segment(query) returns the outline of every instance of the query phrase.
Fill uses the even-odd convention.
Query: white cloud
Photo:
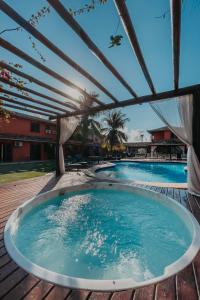
[[[141,142],[142,140],[142,134],[143,136],[143,140],[144,142],[149,141],[150,141],[150,135],[145,131],[138,129],[129,129],[126,127],[125,126],[124,131],[128,137],[128,142]]]

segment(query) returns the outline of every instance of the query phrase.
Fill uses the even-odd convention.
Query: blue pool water
[[[184,167],[187,165],[183,163],[171,163],[149,162],[116,162],[115,165],[116,166],[103,168],[96,171],[96,172],[111,178],[127,180],[143,181],[150,182],[157,182],[178,183],[185,183],[187,180],[187,175],[184,169]]]
[[[14,237],[16,246],[22,254],[36,264],[55,272],[75,277],[94,279],[119,279],[132,278],[139,282],[162,274],[165,267],[173,262],[183,255],[191,242],[191,237],[182,220],[172,210],[162,203],[148,197],[126,191],[106,190],[96,190],[91,189],[79,192],[72,192],[52,199],[35,207],[22,218]]]

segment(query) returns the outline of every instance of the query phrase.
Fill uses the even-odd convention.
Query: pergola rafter
[[[81,39],[87,46],[99,59],[106,67],[121,83],[134,97],[137,97],[137,95],[127,82],[116,69],[105,56],[102,52],[91,39],[89,36],[79,24],[70,14],[66,8],[62,5],[60,1],[54,0],[47,0],[49,4],[53,7],[60,16],[73,30]]]
[[[15,110],[28,112],[34,114],[42,115],[46,117],[50,117],[48,118],[52,117],[55,118],[56,116],[55,114],[55,117],[53,117],[53,115],[52,114],[43,112],[40,110],[33,110],[23,107],[15,105],[7,104],[8,103],[3,103],[3,107],[5,108],[9,107],[8,108],[16,109]]]
[[[180,88],[176,90],[165,91],[165,92],[143,96],[137,98],[133,98],[126,100],[121,101],[117,104],[111,103],[112,104],[107,104],[103,107],[94,107],[89,109],[91,110],[78,110],[74,112],[70,112],[70,113],[65,116],[67,116],[86,115],[90,113],[97,113],[102,111],[109,110],[117,108],[121,108],[129,106],[138,105],[143,105],[141,104],[157,101],[164,99],[172,98],[185,95],[194,93],[195,91],[200,90],[200,83],[196,85],[189,86],[182,88]]]
[[[84,90],[77,85],[72,82],[44,65],[27,54],[4,39],[2,38],[0,38],[0,46],[1,46],[12,53],[16,55],[22,59],[28,62],[32,65],[54,78],[68,86],[78,91],[82,94],[85,95],[90,98],[97,103],[101,105],[103,105],[103,103],[94,97],[93,97],[90,95]]]
[[[47,115],[54,115],[54,116],[58,115],[58,113],[47,109],[42,107],[38,107],[38,106],[22,102],[19,101],[12,98],[9,98],[1,96],[0,99],[4,102],[8,102],[19,105],[25,107],[32,108],[37,110],[41,110],[39,111],[47,113]]]
[[[38,79],[23,72],[18,69],[17,69],[2,61],[0,61],[0,67],[4,68],[17,75],[29,81],[30,82],[32,82],[50,91],[56,93],[56,94],[65,98],[71,100],[75,102],[77,101],[77,99],[65,93],[60,90],[56,89],[56,88],[49,85],[42,81],[38,80]],[[62,101],[57,100],[52,98],[52,99],[54,102],[69,108],[74,108],[72,104]]]
[[[142,69],[143,73],[152,92],[154,94],[156,93],[155,90],[152,80],[146,65],[140,46],[137,37],[133,24],[126,5],[125,0],[114,0],[117,9],[120,17],[122,21],[125,31],[128,37],[133,50],[135,54]]]
[[[61,112],[65,113],[69,113],[69,111],[63,109],[58,107],[58,106],[53,105],[48,103],[44,103],[44,102],[37,99],[34,99],[28,96],[11,91],[3,88],[1,88],[1,92],[7,95],[9,95],[15,97],[31,102],[47,107],[58,111],[59,112],[51,111],[55,113],[55,114],[57,113],[61,113]],[[2,98],[1,95],[0,98]]]
[[[114,0],[121,17],[132,47],[136,55],[145,77],[152,93],[148,95],[140,97],[136,95],[132,89],[115,68],[108,60],[84,30],[70,14],[66,8],[62,5],[60,1],[54,0],[47,0],[50,4],[60,16],[74,31],[83,41],[88,47],[112,73],[134,97],[130,99],[106,104],[93,97],[92,99],[100,105],[88,107],[84,109],[79,109],[71,104],[66,103],[49,96],[43,97],[43,94],[27,88],[23,87],[24,91],[28,90],[34,94],[42,97],[66,107],[74,110],[72,111],[67,111],[61,116],[73,116],[98,112],[106,110],[140,104],[179,96],[193,93],[200,88],[200,84],[196,85],[179,88],[179,76],[180,54],[180,41],[181,7],[181,0],[171,0],[172,22],[173,57],[174,67],[174,89],[169,91],[164,91],[160,93],[156,93],[155,89],[148,70],[138,41],[137,36],[130,17],[126,4],[124,0]],[[82,89],[69,80],[42,64],[8,42],[1,38],[0,39],[0,45],[9,51],[23,59],[50,76],[67,85],[77,90],[82,94],[92,98]],[[1,0],[0,8],[23,27],[49,48],[53,45],[48,39],[33,27],[24,19],[20,16],[11,8]],[[77,101],[79,100],[23,72],[3,62],[0,62],[0,66],[5,68],[14,73],[48,90],[73,101]],[[61,51],[54,45],[57,48],[50,49],[56,54],[68,63],[71,64],[67,60],[69,57]],[[50,118],[55,118],[54,116],[50,116]],[[58,115],[58,119],[60,119],[60,115]],[[64,58],[60,56],[65,55]]]
[[[171,0],[171,9],[172,29],[172,35],[173,53],[173,57],[174,77],[174,89],[178,89],[179,85],[179,79],[180,59],[180,43],[181,23],[181,14],[182,0]]]
[[[56,46],[41,33],[28,22],[23,18],[13,9],[7,4],[3,1],[1,1],[0,4],[0,9],[27,31],[32,35],[38,40],[45,45],[48,49],[54,53],[73,68],[78,72],[88,79],[91,82],[104,93],[115,102],[117,103],[118,102],[116,98],[101,84],[91,75],[78,64],[74,61],[61,50]]]
[[[57,103],[63,106],[63,103],[54,98],[42,93],[38,92],[34,90],[20,85],[15,83],[10,80],[5,80],[7,79],[0,78],[0,82],[4,83],[4,84],[17,88],[18,90],[33,94],[40,97],[41,98],[43,98],[55,103]],[[43,105],[49,104],[48,105],[48,106],[56,109],[58,108],[58,106],[53,105],[49,103],[43,102],[42,101]],[[69,110],[61,108],[60,106],[59,109],[61,111],[66,112]],[[74,106],[69,104],[69,108],[70,108],[74,109],[75,107]]]

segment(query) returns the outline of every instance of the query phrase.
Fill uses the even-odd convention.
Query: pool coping
[[[71,187],[63,188],[44,193],[36,196],[27,201],[16,209],[9,218],[4,230],[5,247],[12,258],[21,268],[34,275],[51,283],[71,288],[101,291],[107,291],[122,290],[132,288],[136,288],[156,283],[164,280],[180,271],[190,264],[191,262],[197,254],[200,248],[200,226],[192,214],[184,207],[171,198],[159,193],[143,188],[123,184],[104,182],[87,183]],[[141,282],[137,282],[131,278],[116,280],[97,280],[78,278],[68,276],[56,273],[57,272],[50,271],[31,262],[30,260],[23,256],[15,246],[12,236],[15,232],[21,216],[26,213],[36,205],[57,195],[62,195],[70,191],[79,191],[85,189],[92,189],[90,188],[115,189],[141,193],[143,194],[148,193],[152,194],[157,201],[165,202],[167,206],[174,210],[184,222],[188,229],[192,235],[192,242],[184,254],[175,262],[165,267],[164,274],[160,276],[147,280]]]
[[[177,183],[157,182],[142,181],[136,180],[126,180],[113,178],[106,176],[102,174],[97,173],[96,171],[105,168],[115,166],[115,161],[111,162],[108,162],[103,164],[97,165],[94,166],[85,171],[85,174],[91,177],[94,177],[101,180],[108,180],[114,182],[129,184],[136,184],[150,186],[170,188],[183,189],[187,189],[188,187],[187,183]],[[127,162],[142,162],[140,163],[151,162],[155,163],[158,162],[166,162],[164,163],[175,162],[173,161],[152,161],[127,160],[124,159],[120,161]],[[177,163],[185,163],[180,161]]]

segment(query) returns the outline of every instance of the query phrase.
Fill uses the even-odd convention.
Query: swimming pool
[[[154,182],[177,183],[185,183],[187,180],[187,174],[184,169],[186,165],[185,163],[179,163],[171,162],[173,163],[163,162],[147,162],[122,161],[118,162],[114,162],[114,165],[107,167],[101,168],[96,170],[96,173],[103,176],[111,179],[130,180],[137,181]]]
[[[99,184],[87,184],[64,190],[52,191],[36,197],[19,207],[10,218],[5,229],[5,245],[12,258],[23,268],[38,277],[63,286],[96,290],[117,290],[140,286],[164,279],[185,267],[195,256],[200,246],[199,233],[199,226],[191,214],[179,204],[163,195],[143,189],[119,184],[97,183]]]

